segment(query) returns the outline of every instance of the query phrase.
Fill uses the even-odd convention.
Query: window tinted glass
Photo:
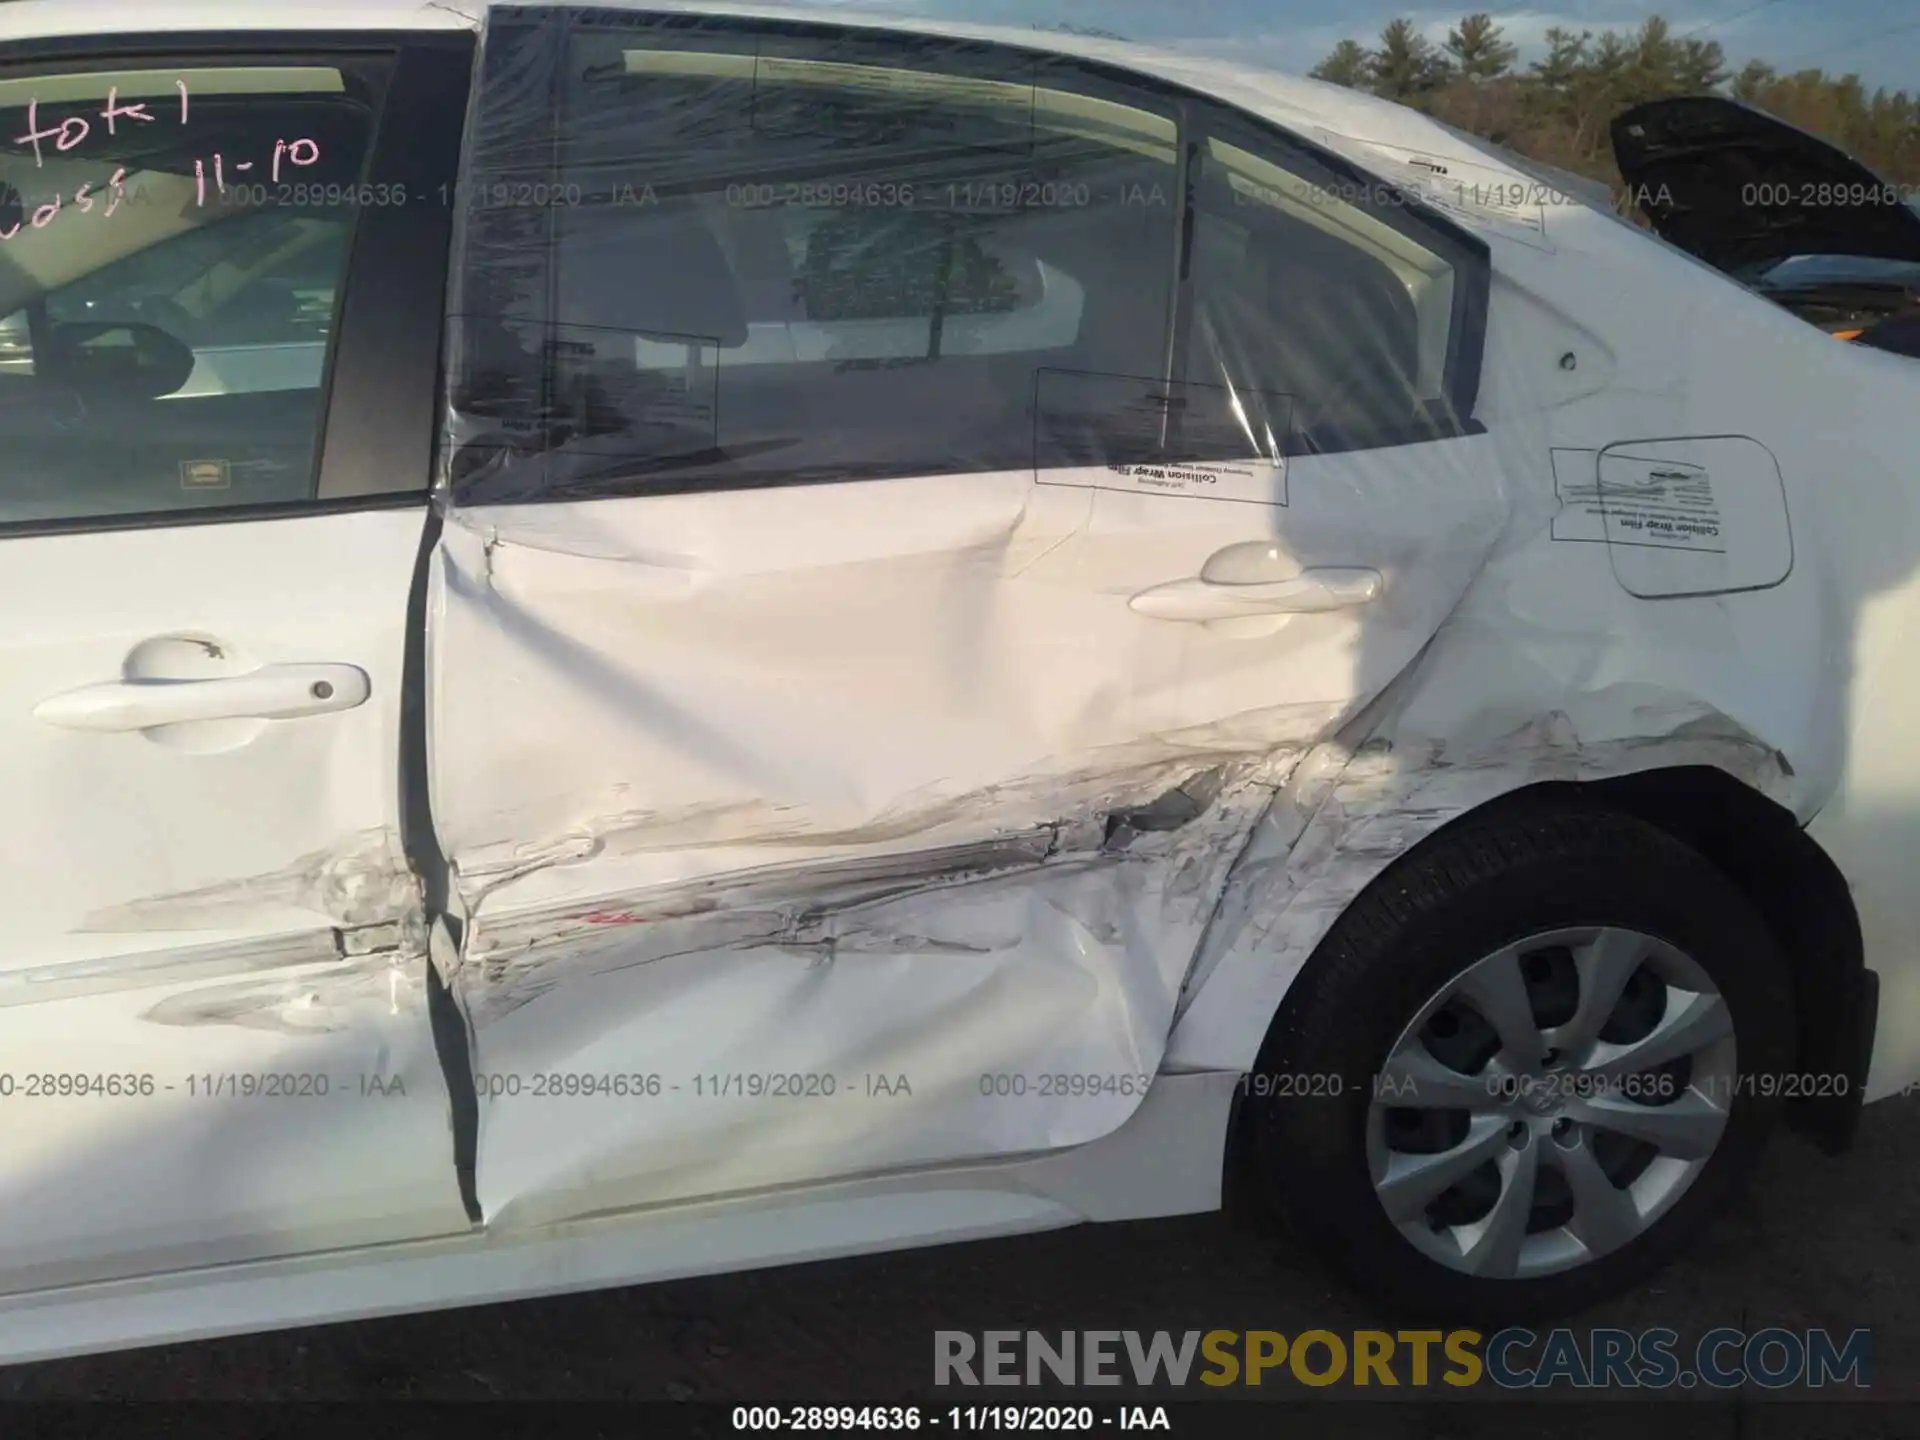
[[[457,408],[467,428],[459,475],[468,498],[509,498],[620,478],[720,484],[1026,468],[1034,463],[1036,376],[1045,369],[1152,378],[1164,373],[1175,264],[1176,134],[1171,114],[1108,97],[1055,64],[907,38],[877,42],[752,41],[684,26],[573,33],[563,66],[556,169],[544,169],[514,126],[476,158]],[[510,93],[516,69],[490,42],[490,85]]]
[[[194,352],[194,368],[186,383],[166,397],[171,399],[300,390],[311,403],[320,391],[339,284],[345,272],[350,228],[346,214],[300,214],[267,209],[187,232],[46,295],[46,314],[49,324],[131,320],[160,327]]]
[[[1487,283],[1486,247],[1383,182],[1226,108],[1052,57],[933,37],[844,34],[772,22],[507,9],[490,19],[456,275],[447,445],[451,480],[464,503],[949,472],[1100,467],[1162,461],[1271,461],[1288,452],[1399,444],[1460,433],[1472,414]]]
[[[0,148],[0,399],[0,523],[302,501],[311,496],[328,348],[352,235],[352,186],[362,178],[378,96],[379,70],[355,64],[197,67],[33,76],[0,80],[0,125],[12,140]]]
[[[1462,267],[1474,263],[1469,250],[1388,211],[1355,202],[1385,187],[1353,182],[1241,129],[1231,139],[1209,137],[1196,170],[1191,322],[1187,328],[1187,375],[1192,379],[1287,396],[1296,448],[1347,449],[1400,442],[1454,429],[1448,386]]]

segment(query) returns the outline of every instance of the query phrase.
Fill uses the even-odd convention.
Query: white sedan
[[[1920,1077],[1920,699],[1909,652],[1920,623],[1920,370],[1819,329],[1474,140],[1355,92],[1098,38],[699,7],[144,6],[21,0],[0,9],[0,875],[0,1359],[17,1360],[1217,1206],[1228,1159],[1243,1156],[1331,1259],[1399,1312],[1488,1318],[1569,1310],[1639,1282],[1707,1226],[1781,1120],[1840,1148],[1862,1105]]]

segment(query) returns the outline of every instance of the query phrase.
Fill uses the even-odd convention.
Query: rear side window
[[[1187,374],[1192,381],[1232,386],[1256,377],[1261,391],[1287,396],[1295,449],[1345,450],[1406,442],[1454,432],[1471,401],[1454,392],[1456,342],[1474,322],[1461,314],[1465,276],[1473,267],[1472,247],[1355,202],[1379,187],[1351,181],[1300,153],[1290,153],[1227,116],[1214,116],[1217,129],[1198,148],[1193,199],[1192,303],[1186,350]]]
[[[1044,367],[1153,377],[1163,368],[1176,262],[1176,127],[1171,113],[1103,96],[1052,63],[908,40],[784,41],[684,25],[572,30],[558,41],[546,30],[489,33],[488,84],[544,63],[557,67],[557,166],[520,165],[525,143],[511,136],[477,154],[468,223],[473,242],[456,337],[465,361],[455,405],[471,427],[462,455],[469,494],[547,493],[616,470],[683,486],[1029,468],[1035,374]],[[523,464],[530,449],[545,458],[532,476]],[[546,256],[539,286],[523,272]]]
[[[708,18],[495,9],[488,24],[450,329],[449,477],[466,504],[743,485],[1063,467],[1391,443],[1459,430],[1463,267],[1485,266],[1472,241],[1421,243],[1418,227],[1331,198],[1333,172],[1193,97],[1115,78],[1069,59],[940,39]]]

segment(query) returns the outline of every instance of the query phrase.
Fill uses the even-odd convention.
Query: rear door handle
[[[288,719],[354,708],[365,702],[370,693],[369,676],[356,666],[340,664],[282,664],[266,666],[238,676],[190,680],[148,679],[107,682],[83,687],[44,699],[33,712],[38,720],[63,728],[101,732],[137,731],[165,725],[234,718]]]
[[[1367,604],[1381,593],[1384,583],[1379,571],[1362,567],[1316,567],[1289,579],[1234,585],[1194,577],[1154,587],[1133,596],[1129,607],[1138,613],[1160,619],[1203,622],[1258,616],[1324,612]]]

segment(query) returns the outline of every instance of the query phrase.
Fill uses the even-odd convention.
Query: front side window
[[[53,327],[113,320],[156,325],[193,351],[194,368],[187,382],[161,399],[297,390],[317,396],[324,372],[327,346],[351,233],[348,215],[285,213],[267,208],[181,234],[45,295],[45,322]],[[21,337],[20,367],[31,369],[31,317],[25,309],[13,317],[11,332]]]
[[[0,523],[164,513],[213,506],[292,503],[311,498],[328,350],[347,267],[354,187],[362,178],[383,76],[378,64],[157,66],[0,78],[0,347]]]

